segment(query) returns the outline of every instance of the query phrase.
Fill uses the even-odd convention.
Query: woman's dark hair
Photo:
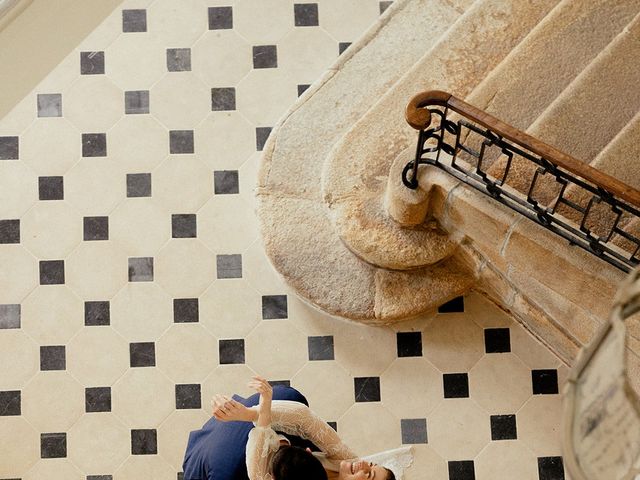
[[[382,467],[386,470],[387,474],[386,480],[396,480],[395,474],[389,469],[385,467]]]
[[[275,480],[327,480],[327,474],[320,460],[302,448],[292,446],[284,445],[274,455],[271,466],[271,474]]]

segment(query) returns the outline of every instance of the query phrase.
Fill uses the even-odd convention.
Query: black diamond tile
[[[173,299],[173,307],[174,323],[193,323],[199,321],[199,303],[197,298],[187,298],[183,299]]]
[[[21,308],[20,304],[0,304],[0,329],[13,329],[20,328],[21,324]]]
[[[427,432],[427,424],[425,418],[418,419],[401,419],[401,428],[402,444],[415,444],[428,443]]]
[[[113,480],[113,479],[112,475],[87,475],[86,480]]]
[[[448,302],[442,305],[438,309],[438,313],[451,313],[464,312],[464,297],[460,296],[455,298]]]
[[[62,94],[37,94],[37,117],[62,117]]]
[[[300,84],[298,85],[297,86],[297,91],[298,97],[302,95],[310,86],[310,84]]]
[[[6,220],[0,220],[0,244],[7,244],[20,243],[20,219],[8,219]]]
[[[178,472],[177,475],[177,480],[184,480],[184,473],[182,472]]]
[[[444,398],[465,398],[469,397],[468,377],[467,373],[454,373],[450,374],[443,374],[443,384]]]
[[[219,340],[219,364],[241,364],[245,363],[244,339],[230,339],[228,340]]]
[[[66,360],[65,345],[60,346],[40,346],[40,371],[66,370]]]
[[[558,394],[559,391],[558,386],[557,370],[553,369],[543,369],[541,370],[532,370],[531,374],[532,378],[532,386],[533,394]]]
[[[166,49],[166,56],[167,68],[169,72],[191,71],[191,48],[176,48],[174,49]]]
[[[212,111],[232,111],[236,109],[236,92],[234,87],[226,87],[222,88],[211,88],[212,107]]]
[[[379,377],[354,377],[354,384],[355,402],[373,402],[380,401],[380,381]]]
[[[294,4],[294,22],[295,26],[319,26],[318,3],[306,3],[304,4]]]
[[[170,134],[170,154],[190,154],[194,153],[194,134],[193,130],[174,130],[169,132]]]
[[[67,455],[66,433],[41,433],[41,458],[65,458]]]
[[[262,295],[262,319],[284,319],[288,317],[287,295]]]
[[[127,197],[150,197],[152,189],[151,186],[151,173],[137,173],[135,174],[127,174],[126,178],[127,184]]]
[[[105,157],[107,154],[107,146],[106,133],[82,133],[82,157]]]
[[[338,49],[339,55],[340,55],[350,46],[352,42],[339,42]]]
[[[176,409],[197,409],[201,408],[201,384],[179,384],[175,386],[175,391]]]
[[[156,429],[131,429],[131,455],[144,455],[157,454],[157,433]]]
[[[490,415],[491,435],[491,440],[512,440],[517,439],[516,414],[512,414],[508,415]]]
[[[48,261],[39,261],[40,281],[40,285],[47,285],[64,284],[65,282],[64,260],[52,260]]]
[[[47,176],[47,177],[38,177],[39,185],[39,200],[62,200],[64,197],[63,176]]]
[[[289,387],[292,385],[291,384],[290,380],[268,380],[269,384],[274,387],[277,386],[284,386]]]
[[[128,259],[128,273],[129,281],[132,282],[153,281],[154,270],[153,269],[153,257],[133,257]]]
[[[256,127],[256,151],[262,151],[270,134],[272,130],[272,127]]]
[[[99,326],[110,325],[110,305],[109,301],[86,301],[84,304],[84,310],[85,326]]]
[[[214,171],[214,194],[239,194],[239,176],[237,170],[220,170],[218,171]]]
[[[509,328],[489,328],[484,330],[485,349],[486,353],[503,353],[511,351],[510,344],[510,332]]]
[[[388,1],[380,1],[379,4],[379,8],[380,14],[384,13],[386,10],[393,2],[392,0]]]
[[[122,28],[124,33],[135,32],[147,32],[147,26],[146,9],[126,9],[122,11],[123,24]]]
[[[216,255],[217,273],[217,278],[220,279],[242,278],[242,256],[239,254],[232,254],[228,255]]]
[[[462,461],[449,461],[448,466],[449,480],[475,480],[475,473],[474,464],[473,460],[466,460]]]
[[[208,10],[209,30],[228,29],[233,29],[233,11],[231,6],[224,6],[222,7],[209,7]]]
[[[103,51],[98,51],[96,52],[81,52],[81,57],[80,61],[81,67],[81,75],[101,74],[105,74],[105,57]]]
[[[327,423],[333,430],[337,432],[337,422],[333,421],[328,421]]]
[[[92,387],[90,388],[85,388],[85,410],[87,413],[100,412],[111,412],[111,387]]]
[[[151,367],[155,366],[155,346],[154,342],[141,342],[139,343],[130,343],[130,367]]]
[[[334,340],[333,336],[310,336],[308,339],[308,356],[310,361],[330,360],[334,360]]]
[[[172,214],[172,238],[196,238],[197,235],[196,214]]]
[[[0,391],[0,416],[14,416],[21,415],[21,391],[18,390],[14,391]]]
[[[125,114],[148,114],[150,111],[149,90],[139,90],[137,91],[125,91]]]
[[[19,159],[19,136],[0,136],[0,160],[15,160]]]
[[[87,241],[109,240],[109,224],[107,216],[98,216],[94,217],[83,217],[84,235],[84,240]]]
[[[259,46],[253,46],[253,68],[257,69],[270,68],[277,68],[277,49],[276,45],[263,45]]]
[[[563,461],[562,456],[556,456],[554,457],[540,457],[537,459],[538,463],[538,470],[539,480],[565,480]]]
[[[397,353],[398,357],[409,357],[422,356],[422,332],[399,332],[396,334],[397,338]]]

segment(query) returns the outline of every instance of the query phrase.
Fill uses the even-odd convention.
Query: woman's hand
[[[257,413],[233,399],[225,395],[218,394],[213,397],[211,402],[212,410],[212,414],[217,420],[225,422],[228,421],[243,421],[250,422],[255,421],[257,417]]]
[[[260,395],[258,410],[258,415],[257,426],[269,426],[271,422],[271,405],[273,390],[268,381],[262,377],[258,376],[254,376],[247,386],[257,391]]]

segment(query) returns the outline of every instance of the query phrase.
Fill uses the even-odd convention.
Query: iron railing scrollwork
[[[640,239],[634,228],[640,229],[640,193],[622,182],[573,158],[445,92],[431,91],[416,95],[407,106],[406,116],[408,123],[419,132],[415,158],[404,167],[402,180],[405,186],[415,190],[418,186],[418,170],[420,165],[431,165],[445,171],[459,180],[525,216],[542,226],[626,272],[640,263]]]

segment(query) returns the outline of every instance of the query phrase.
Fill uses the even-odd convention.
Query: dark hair
[[[275,480],[327,480],[327,474],[320,460],[302,448],[287,445],[283,445],[275,454],[272,460],[271,467],[271,474]]]
[[[383,467],[386,470],[387,474],[386,480],[396,480],[395,474],[389,468]]]

